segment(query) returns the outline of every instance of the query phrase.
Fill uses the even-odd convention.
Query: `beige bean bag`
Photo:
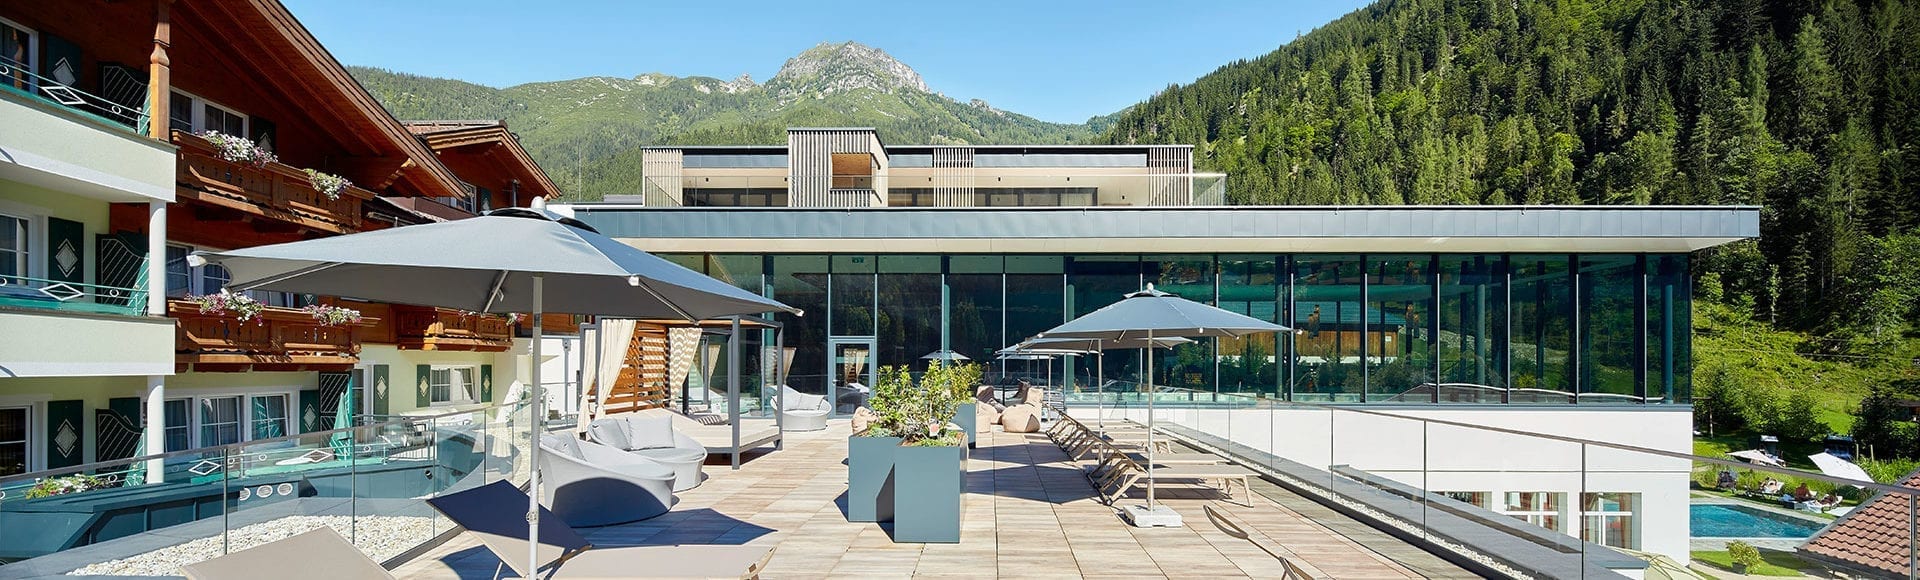
[[[1022,404],[1008,407],[1000,416],[1000,422],[1005,432],[1012,433],[1031,433],[1039,431],[1041,427],[1039,407],[1032,405]]]

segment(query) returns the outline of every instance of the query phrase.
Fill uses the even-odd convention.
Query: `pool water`
[[[1777,514],[1763,510],[1744,506],[1721,504],[1690,504],[1691,535],[1697,537],[1808,538],[1822,528],[1824,524]]]

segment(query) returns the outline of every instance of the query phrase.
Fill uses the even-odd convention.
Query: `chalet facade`
[[[384,108],[275,0],[133,1],[78,0],[0,5],[0,126],[0,245],[0,404],[0,475],[334,428],[341,394],[359,388],[355,414],[379,416],[445,411],[498,399],[517,375],[515,328],[507,317],[316,296],[258,292],[217,304],[228,275],[217,266],[189,267],[186,258],[192,251],[232,249],[462,217],[559,193],[503,124],[495,122],[401,123]]]

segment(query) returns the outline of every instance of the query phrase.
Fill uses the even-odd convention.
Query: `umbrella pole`
[[[1147,504],[1149,512],[1153,511],[1155,504],[1155,478],[1154,473],[1155,451],[1155,437],[1154,410],[1155,388],[1152,383],[1154,371],[1152,363],[1153,351],[1151,347],[1153,337],[1151,329],[1147,333],[1147,341],[1148,347],[1144,349],[1146,366],[1148,409],[1147,425],[1148,429],[1147,446]]]
[[[530,437],[529,461],[530,465],[529,504],[526,519],[528,523],[528,562],[526,570],[529,576],[536,575],[539,568],[538,548],[539,544],[540,486],[539,454],[542,417],[540,409],[543,397],[540,380],[542,326],[543,276],[537,274],[532,277],[532,338],[530,348],[530,419],[529,423]]]
[[[1096,365],[1096,376],[1094,380],[1096,407],[1096,420],[1099,430],[1104,431],[1103,381],[1104,377],[1104,355],[1103,340],[1096,339],[1097,360]]]

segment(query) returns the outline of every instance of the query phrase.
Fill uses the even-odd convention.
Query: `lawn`
[[[1808,562],[1791,553],[1761,548],[1760,552],[1765,563],[1747,571],[1747,575],[1785,577],[1805,577],[1805,571],[1821,570],[1820,566]],[[1730,555],[1726,550],[1718,551],[1691,551],[1692,559],[1721,570],[1732,571],[1733,567]]]

